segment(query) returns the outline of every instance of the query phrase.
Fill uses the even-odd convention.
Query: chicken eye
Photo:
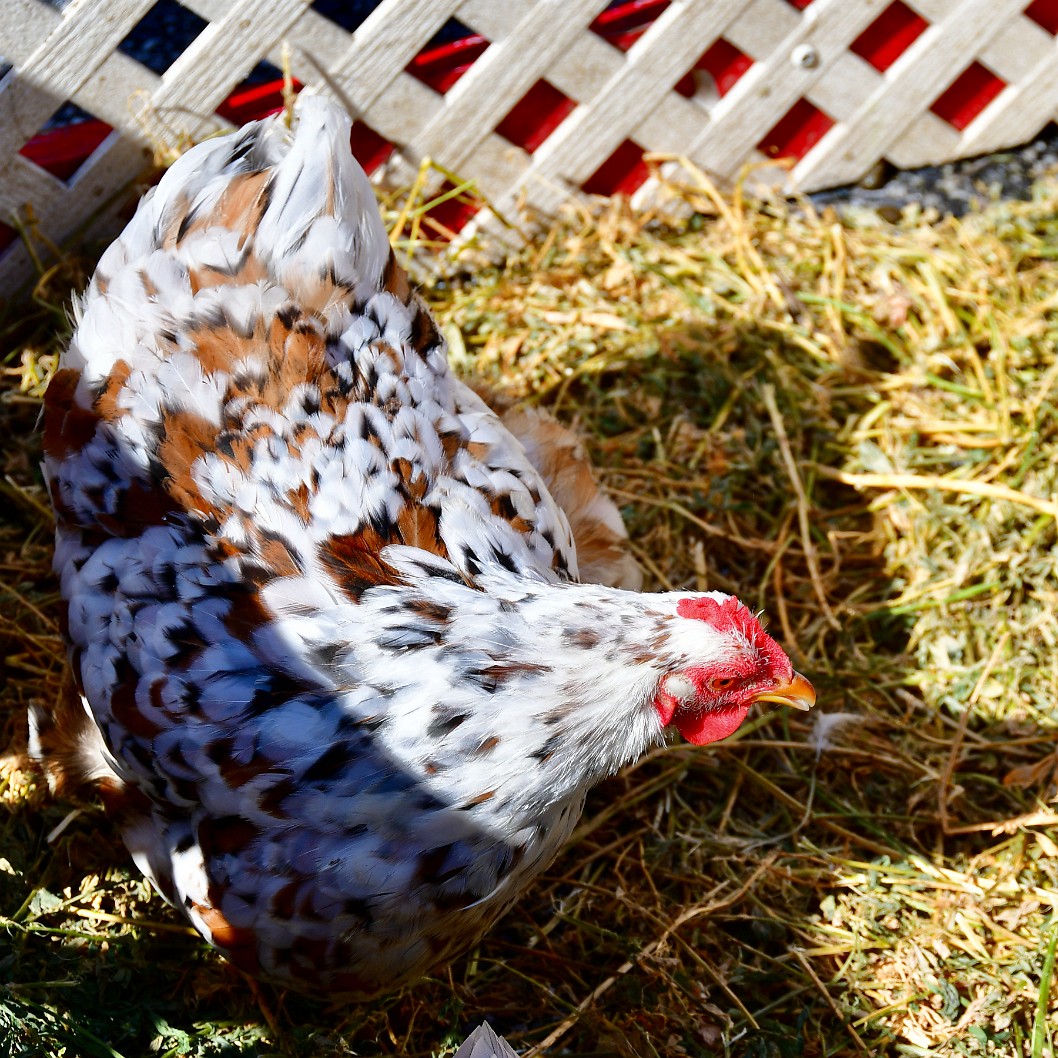
[[[720,691],[728,689],[736,683],[735,677],[727,677],[725,678],[715,678],[710,681],[710,688],[715,691]]]

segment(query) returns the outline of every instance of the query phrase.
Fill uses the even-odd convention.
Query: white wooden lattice
[[[42,234],[59,242],[88,226],[98,233],[116,228],[128,196],[121,191],[144,167],[152,145],[176,145],[227,125],[214,111],[262,57],[279,67],[285,42],[295,77],[304,83],[334,85],[353,105],[361,122],[396,147],[376,176],[394,184],[411,181],[424,155],[477,184],[501,213],[513,214],[522,201],[546,213],[585,191],[625,190],[649,201],[656,189],[640,160],[644,151],[684,156],[722,182],[731,182],[746,163],[783,154],[798,158],[790,173],[775,168],[775,177],[807,191],[857,180],[883,157],[904,168],[948,160],[1022,143],[1055,118],[1058,105],[1058,0],[659,0],[624,3],[626,32],[603,36],[605,0],[386,0],[351,34],[314,10],[310,0],[179,0],[209,25],[160,77],[116,49],[156,0],[73,0],[62,13],[40,0],[4,0],[0,7],[0,53],[13,67],[0,84],[0,221],[31,209]],[[66,100],[114,128],[72,176],[59,180],[20,152]],[[446,21],[454,17],[489,42],[467,71],[443,94],[406,70]],[[28,258],[17,240],[0,255],[0,293],[11,293],[32,276]],[[523,129],[538,120],[530,111],[542,90],[562,120],[543,138],[511,130],[514,109]],[[492,222],[482,213],[467,221],[467,231]]]

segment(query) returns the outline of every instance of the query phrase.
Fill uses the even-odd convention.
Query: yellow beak
[[[799,710],[806,711],[812,708],[817,700],[813,687],[805,677],[795,672],[791,680],[755,697],[754,701],[759,702],[767,701],[783,704]]]

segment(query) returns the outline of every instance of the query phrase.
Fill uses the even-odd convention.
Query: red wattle
[[[662,727],[666,727],[672,720],[678,703],[671,695],[661,692],[655,697],[654,706],[660,718]]]
[[[749,704],[722,709],[722,711],[694,713],[689,710],[677,710],[673,718],[673,722],[684,739],[695,745],[703,745],[730,736],[741,724],[749,712]]]

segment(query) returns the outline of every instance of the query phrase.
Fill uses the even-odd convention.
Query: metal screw
[[[791,53],[791,62],[796,66],[806,69],[812,69],[818,66],[820,62],[820,57],[818,52],[815,47],[807,44],[803,44],[796,47]]]

